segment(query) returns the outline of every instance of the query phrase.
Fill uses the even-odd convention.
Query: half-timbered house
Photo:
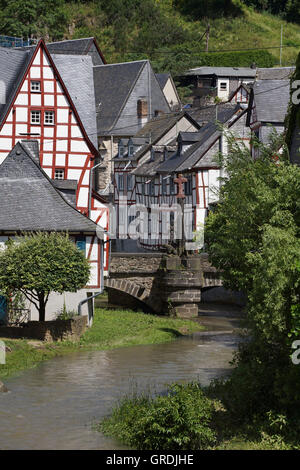
[[[185,187],[185,205],[188,209],[186,216],[186,226],[190,229],[188,238],[190,242],[193,237],[192,232],[197,230],[199,226],[203,225],[211,204],[217,201],[220,184],[220,179],[223,171],[216,157],[220,151],[226,156],[227,148],[227,137],[217,122],[213,120],[205,125],[197,132],[180,132],[177,141],[177,151],[173,151],[167,147],[163,153],[154,152],[152,161],[150,159],[133,171],[136,182],[136,200],[138,204],[142,204],[149,209],[149,218],[151,217],[151,205],[162,206],[166,212],[177,204],[176,196],[177,192],[175,180],[180,173],[186,178]],[[250,131],[245,124],[247,110],[245,106],[237,105],[231,105],[218,114],[218,121],[227,129],[248,146],[250,142]],[[149,219],[149,231],[147,238],[139,242],[145,248],[158,250],[169,241],[164,237],[165,229],[163,225],[163,210],[159,216],[155,215],[157,229],[153,238],[153,225]]]
[[[59,53],[51,54],[42,39],[36,46],[24,50],[0,48],[0,81],[3,92],[0,107],[0,164],[16,144],[22,140],[34,140],[38,141],[40,165],[51,179],[77,182],[76,197],[76,208],[83,214],[90,217],[103,227],[107,228],[108,220],[107,207],[93,188],[92,169],[98,161],[96,116],[94,92],[93,63],[94,54],[75,55]],[[105,268],[108,269],[108,261],[106,252]]]
[[[3,249],[7,240],[17,235],[21,236],[25,233],[40,232],[53,232],[68,233],[69,237],[84,253],[91,265],[91,272],[88,285],[74,293],[66,292],[62,295],[51,293],[48,304],[49,319],[54,315],[58,313],[65,303],[68,310],[77,310],[79,302],[85,299],[94,292],[102,291],[103,285],[103,235],[95,223],[76,209],[76,194],[77,180],[54,180],[50,178],[40,163],[37,141],[25,141],[17,143],[3,160],[0,166],[0,248]],[[38,318],[34,304],[27,305],[31,312],[30,318],[33,320]],[[85,313],[91,315],[93,308],[93,302],[88,302],[85,307]]]
[[[120,214],[123,214],[123,209],[119,210],[121,199],[128,207],[137,203],[135,172],[134,170],[143,167],[143,162],[153,162],[155,153],[163,154],[167,149],[173,148],[179,132],[193,132],[197,131],[201,128],[194,119],[187,113],[182,111],[160,115],[152,119],[140,129],[134,137],[127,139],[120,139],[118,147],[118,152],[114,159],[114,176],[113,180],[114,186],[114,202],[116,206],[118,227],[123,231],[124,217]],[[126,244],[122,243],[123,250]]]

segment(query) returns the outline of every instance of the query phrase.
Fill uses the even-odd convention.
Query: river
[[[123,449],[122,445],[94,430],[92,425],[108,414],[115,403],[124,395],[136,389],[140,391],[150,389],[161,393],[171,382],[196,380],[206,386],[212,379],[229,373],[230,367],[229,362],[238,343],[236,310],[223,306],[204,308],[199,319],[210,331],[178,339],[174,342],[161,344],[129,347],[106,351],[78,352],[44,362],[35,368],[24,371],[4,382],[10,391],[0,395],[0,449],[56,449],[84,449],[88,450],[101,449]]]

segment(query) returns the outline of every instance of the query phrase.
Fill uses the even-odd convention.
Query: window
[[[133,183],[132,176],[133,175],[129,174],[127,176],[127,190],[132,190],[133,186]]]
[[[162,179],[162,194],[165,195],[167,194],[167,179],[168,178],[164,177]]]
[[[44,116],[44,124],[47,125],[54,125],[55,121],[55,116],[54,111],[45,111]]]
[[[62,168],[56,168],[55,171],[54,179],[56,179],[61,180],[65,178],[65,170]]]
[[[79,250],[83,252],[84,256],[86,252],[86,241],[85,237],[77,237],[76,240],[76,246]]]
[[[124,150],[124,146],[122,142],[120,140],[118,148],[118,155],[121,159],[123,157],[125,149]]]
[[[170,180],[170,193],[171,195],[176,194],[175,189],[174,177],[171,177]]]
[[[124,189],[124,175],[120,174],[118,176],[118,189],[121,191],[125,190]]]
[[[128,156],[131,157],[133,156],[134,152],[134,146],[131,144],[128,148]]]
[[[190,175],[185,178],[187,178],[187,182],[184,183],[184,189],[185,195],[191,195],[192,193],[192,176]]]
[[[31,111],[31,124],[41,124],[41,111]]]
[[[225,91],[227,91],[227,82],[220,82],[220,90]]]
[[[36,93],[42,92],[41,91],[41,85],[40,81],[31,81],[30,86],[30,91]]]
[[[149,187],[149,194],[150,196],[154,196],[155,194],[155,182],[154,180],[150,182]]]

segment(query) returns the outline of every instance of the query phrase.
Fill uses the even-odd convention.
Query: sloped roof
[[[49,43],[46,44],[48,49],[51,54],[78,55],[90,55],[92,59],[94,65],[101,65],[106,63],[105,59],[96,42],[94,37],[85,38],[75,39]],[[27,50],[36,46],[27,46],[21,49]]]
[[[147,61],[144,60],[125,63],[103,65],[103,66],[94,66],[94,76],[95,92],[97,119],[97,124],[98,132],[102,133],[111,130],[119,117],[122,109],[131,91]]]
[[[162,89],[163,89],[167,82],[170,77],[170,73],[158,73],[156,74],[155,75],[157,80],[161,88]]]
[[[97,227],[95,223],[83,215],[67,202],[55,188],[50,179],[31,156],[23,144],[18,142],[0,166],[0,231],[44,231],[95,232]]]
[[[253,87],[253,93],[255,105],[257,120],[261,122],[267,122],[271,123],[273,122],[280,123],[284,122],[290,97],[290,80],[257,80]]]
[[[168,132],[181,118],[185,117],[191,121],[197,127],[198,125],[189,114],[184,111],[179,111],[181,112],[176,112],[164,114],[152,119],[145,124],[135,136],[136,137],[144,137],[149,139],[152,142],[143,146],[142,146],[140,150],[134,154],[132,158],[135,160],[137,160],[143,156],[146,152],[150,150],[153,144],[154,144]]]
[[[134,169],[131,173],[137,176],[147,176],[151,177],[156,175],[157,174],[157,170],[164,161],[166,157],[166,159],[168,159],[173,155],[175,150],[168,150],[167,153],[163,151],[154,151],[153,154],[153,158],[148,160],[148,161]]]
[[[94,92],[93,71],[93,66],[91,56],[63,55],[50,55],[59,73],[74,105],[86,133],[94,147],[97,148],[97,139],[96,116]],[[17,91],[24,77],[24,75],[37,46],[33,46],[23,50],[4,48],[0,48],[0,83],[3,82],[6,89],[6,104],[0,104],[0,125],[1,125],[15,97]]]
[[[197,167],[202,167],[217,166],[213,155],[206,155],[207,150],[211,147],[221,134],[221,132],[216,121],[211,121],[201,128],[197,134],[198,136],[198,141],[191,145],[185,150],[179,154],[175,153],[171,158],[167,160],[158,167],[158,172],[177,172],[187,170],[193,168],[197,163]],[[223,123],[229,122],[238,112],[243,113],[239,105],[238,105],[222,111],[218,116],[218,122]]]
[[[258,68],[257,71],[257,80],[281,80],[290,78],[295,69],[295,67],[276,67],[272,68]]]
[[[1,125],[12,102],[14,96],[23,78],[24,73],[31,59],[34,49],[27,51],[18,50],[0,47],[0,75],[1,87],[5,87],[5,91],[1,93],[1,98],[4,93],[3,99],[4,103],[0,103],[0,125]]]
[[[218,114],[222,112],[227,109],[232,109],[233,103],[223,102],[222,103],[209,105],[200,107],[191,108],[187,109],[187,113],[201,126],[209,122],[216,120]]]
[[[51,55],[60,75],[66,86],[88,136],[92,143],[97,149],[97,137],[96,114],[94,87],[93,66],[91,57],[87,55],[83,56],[56,54]]]
[[[255,78],[256,74],[256,69],[245,67],[221,67],[205,66],[194,68],[187,71],[184,75],[196,75],[207,76],[214,75],[224,77],[232,77]]]
[[[39,152],[39,145],[38,141],[29,139],[27,140],[22,140],[22,145],[30,156],[39,164],[40,163]]]

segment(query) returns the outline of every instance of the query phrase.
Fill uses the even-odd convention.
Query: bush
[[[300,406],[300,381],[299,366],[293,364],[287,354],[280,345],[269,345],[268,349],[261,341],[252,338],[249,342],[240,345],[234,361],[235,366],[229,378],[213,381],[208,389],[209,394],[220,399],[232,418],[238,423],[251,423],[257,418],[262,419],[269,412],[286,414],[289,419],[299,413]]]
[[[216,441],[215,434],[210,427],[213,410],[213,404],[204,394],[197,383],[185,384],[172,384],[166,396],[158,396],[154,398],[143,396],[124,399],[114,411],[111,417],[105,419],[100,425],[101,431],[118,439],[124,443],[136,449],[149,450],[186,450],[205,449]]]

